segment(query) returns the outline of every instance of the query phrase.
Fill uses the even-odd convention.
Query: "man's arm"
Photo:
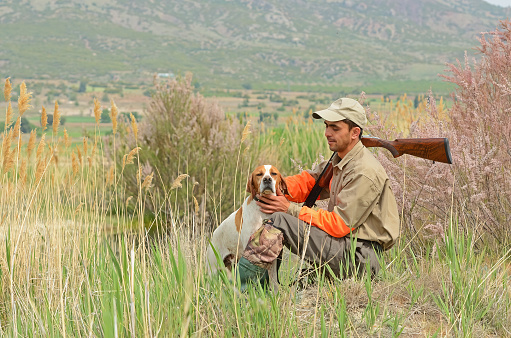
[[[282,193],[278,191],[277,196],[261,196],[261,200],[265,203],[256,202],[263,212],[270,214],[276,212],[286,212],[308,223],[321,229],[334,237],[343,237],[347,235],[357,227],[366,217],[377,201],[380,192],[368,178],[362,175],[358,175],[348,185],[344,187],[337,197],[338,203],[332,212],[320,209],[316,210],[304,206],[300,208],[290,208],[290,203]]]

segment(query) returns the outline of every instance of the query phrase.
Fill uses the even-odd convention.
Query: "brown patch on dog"
[[[223,262],[226,268],[230,271],[231,271],[234,264],[234,255],[232,254],[228,254],[223,260]]]
[[[291,196],[289,193],[286,182],[284,178],[278,170],[277,171],[278,175],[278,179],[279,183],[277,188],[281,190],[281,191],[284,195],[288,195]]]
[[[237,232],[240,233],[242,226],[243,221],[242,214],[242,207],[240,207],[236,213],[235,218],[235,223]]]

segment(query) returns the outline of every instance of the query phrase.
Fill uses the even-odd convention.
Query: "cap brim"
[[[338,113],[332,111],[328,109],[323,110],[312,113],[312,117],[316,119],[323,119],[327,121],[334,122],[340,121],[345,119],[345,117],[344,117]]]

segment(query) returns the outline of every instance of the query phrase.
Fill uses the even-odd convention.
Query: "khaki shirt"
[[[354,228],[353,235],[361,239],[378,242],[386,250],[394,245],[400,233],[399,228],[400,224],[396,201],[387,175],[383,167],[373,155],[362,143],[358,142],[350,152],[342,159],[336,154],[333,159],[333,174],[329,190],[324,188],[320,196],[321,199],[330,198],[327,211],[334,212],[340,216],[348,227]],[[327,160],[319,165],[314,171],[308,171],[316,180],[327,163]],[[293,216],[298,217],[302,206],[292,203],[288,211]]]

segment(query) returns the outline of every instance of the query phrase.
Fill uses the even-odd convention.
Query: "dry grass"
[[[509,249],[504,246],[481,245],[481,230],[467,231],[473,222],[454,207],[458,180],[449,180],[451,191],[439,184],[443,199],[424,199],[412,194],[418,184],[433,186],[445,178],[430,164],[409,159],[404,163],[417,169],[410,170],[400,162],[393,162],[382,152],[376,154],[390,171],[397,196],[402,202],[404,231],[400,242],[384,255],[383,269],[374,281],[364,279],[328,280],[313,274],[305,287],[283,286],[277,295],[255,288],[242,295],[234,291],[234,282],[224,274],[211,279],[205,275],[204,258],[211,227],[223,218],[221,213],[211,217],[220,204],[236,205],[243,196],[245,179],[255,161],[245,149],[250,146],[253,153],[275,162],[291,175],[298,169],[285,156],[294,158],[296,166],[311,167],[317,160],[318,149],[325,151],[322,126],[293,115],[282,128],[224,126],[219,111],[212,108],[215,115],[209,116],[235,140],[229,160],[220,163],[237,173],[237,184],[228,187],[232,192],[233,199],[213,197],[226,188],[219,170],[199,180],[200,172],[182,172],[191,157],[177,156],[169,158],[182,163],[173,170],[150,162],[149,150],[139,138],[153,135],[149,125],[138,125],[131,117],[127,148],[115,147],[124,133],[121,123],[114,126],[114,137],[108,153],[98,131],[71,147],[68,139],[57,139],[59,107],[56,102],[52,138],[31,133],[28,143],[22,142],[18,122],[2,133],[0,192],[0,333],[9,336],[168,336],[185,335],[208,336],[407,336],[505,336],[511,334]],[[214,143],[219,132],[197,122],[196,127]],[[183,101],[166,101],[163,95],[153,109],[169,106],[176,110]],[[191,113],[205,113],[202,98],[193,96]],[[425,227],[433,221],[441,223],[437,235],[428,237]],[[283,277],[296,269],[290,264],[280,272]],[[5,81],[4,98],[10,97],[10,81]],[[372,121],[385,133],[384,119]],[[186,83],[170,85],[176,90],[186,90]],[[116,106],[112,100],[111,117],[117,118]],[[31,104],[25,88],[23,105]],[[424,188],[432,197],[440,192]],[[184,203],[178,203],[177,194],[182,194]],[[435,106],[428,109],[438,116]],[[126,189],[129,184],[136,189]]]

